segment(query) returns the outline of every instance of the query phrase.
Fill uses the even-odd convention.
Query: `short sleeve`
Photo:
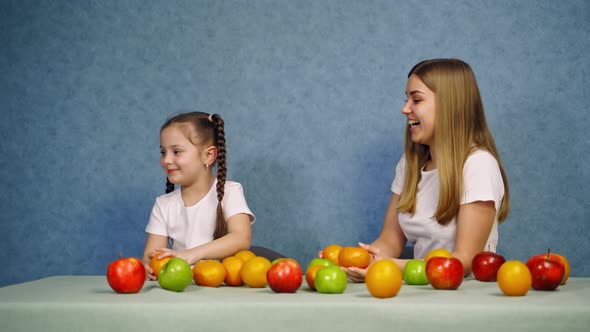
[[[494,201],[496,210],[498,210],[504,194],[504,187],[502,177],[497,160],[488,152],[484,151],[476,151],[468,157],[465,163],[463,171],[464,186],[464,190],[460,204],[466,204],[478,201]]]
[[[391,186],[391,191],[396,194],[401,194],[403,188],[405,173],[406,164],[405,153],[400,159],[397,164],[395,170],[395,174],[394,179]]]
[[[255,217],[249,208],[246,201],[241,184],[235,182],[231,182],[226,184],[226,191],[222,203],[224,214],[226,220],[235,215],[241,213],[247,214],[249,216],[251,223],[254,223],[256,219]]]
[[[166,223],[162,209],[162,203],[158,198],[153,207],[148,224],[145,230],[147,233],[165,236],[169,236],[167,229]]]

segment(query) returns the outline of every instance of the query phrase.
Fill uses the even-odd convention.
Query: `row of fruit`
[[[399,291],[404,281],[406,285],[430,285],[436,289],[458,289],[464,278],[463,264],[446,249],[436,249],[429,252],[425,258],[409,260],[402,271],[392,260],[379,260],[371,263],[371,256],[365,249],[358,247],[343,247],[333,243],[323,249],[323,258],[315,258],[310,261],[304,274],[298,262],[290,258],[279,258],[272,262],[247,250],[241,251],[221,261],[213,260],[203,260],[191,267],[187,262],[178,257],[159,259],[155,255],[149,264],[157,278],[160,287],[167,290],[180,292],[193,282],[197,285],[207,287],[217,287],[223,284],[230,286],[247,286],[253,288],[262,288],[267,286],[276,293],[294,293],[300,288],[304,277],[309,288],[320,293],[343,293],[347,286],[347,276],[340,267],[349,267],[368,268],[365,278],[366,287],[371,295],[378,298],[394,297]],[[474,257],[472,263],[472,273],[477,280],[497,282],[501,291],[507,296],[521,296],[526,294],[531,287],[537,290],[552,290],[566,283],[570,269],[568,261],[563,256],[552,253],[535,255],[528,260],[526,265],[518,260],[506,261],[501,255],[485,250]],[[146,271],[141,261],[134,257],[118,259],[110,264],[107,271],[107,279],[110,286],[118,293],[135,293],[140,291],[146,279]]]

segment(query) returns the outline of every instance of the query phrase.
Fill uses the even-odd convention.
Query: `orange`
[[[234,256],[242,258],[244,261],[245,262],[246,262],[252,258],[256,257],[256,255],[251,251],[247,250],[244,250],[237,252]]]
[[[497,273],[497,283],[501,291],[508,296],[524,296],[530,288],[532,284],[532,279],[531,274],[528,268],[524,263],[517,260],[510,260],[502,264]]]
[[[365,276],[365,283],[368,290],[372,296],[379,298],[387,298],[394,297],[399,291],[402,285],[402,271],[392,260],[386,259],[379,260],[370,265]]]
[[[558,254],[553,253],[550,255],[554,255],[560,258],[562,263],[563,263],[565,271],[564,276],[560,284],[562,285],[566,284],[570,274],[570,265],[567,259],[563,256]]]
[[[225,278],[226,272],[225,268],[222,263],[216,260],[206,260],[198,262],[193,268],[192,271],[193,275],[193,279],[197,285],[209,287],[217,287],[221,285]]]
[[[324,248],[323,253],[323,258],[325,258],[330,260],[336,265],[340,265],[339,262],[339,257],[338,259],[341,249],[342,251],[342,246],[335,244],[331,244]]]
[[[242,258],[235,256],[230,256],[225,258],[222,262],[223,266],[225,267],[226,273],[224,280],[225,284],[229,286],[239,286],[244,285],[240,273],[241,268],[244,264],[244,260]]]
[[[248,287],[255,288],[264,288],[267,284],[267,279],[266,275],[268,270],[272,264],[267,258],[258,256],[253,258],[252,258],[245,262],[240,271],[240,275],[242,280]]]
[[[365,268],[370,265],[371,257],[367,250],[359,247],[344,247],[340,252],[338,258],[340,265],[344,267],[352,267]]]
[[[431,250],[425,257],[423,261],[427,263],[430,258],[435,257],[440,257],[451,258],[452,256],[451,252],[444,248],[439,248]]]
[[[309,267],[307,271],[306,272],[306,281],[308,285],[311,289],[315,290],[315,278],[318,270],[324,267],[326,267],[322,265],[314,265],[310,267]]]
[[[157,257],[161,254],[159,253],[155,254],[150,261],[149,265],[150,267],[153,271],[153,275],[157,277],[159,273],[163,267],[172,257],[167,257],[160,259]]]

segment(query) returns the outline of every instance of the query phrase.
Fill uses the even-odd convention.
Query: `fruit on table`
[[[243,281],[240,274],[240,271],[244,264],[244,260],[242,258],[235,256],[230,256],[223,259],[222,263],[226,270],[226,273],[224,281],[226,285],[231,286],[243,286]]]
[[[243,281],[248,287],[255,288],[264,288],[267,284],[267,270],[271,267],[271,263],[266,257],[257,256],[252,258],[245,262],[240,271],[240,275]]]
[[[557,254],[553,254],[561,259],[564,266],[565,271],[564,276],[560,284],[561,285],[567,284],[566,283],[570,274],[570,266],[569,262],[566,258],[565,256]]]
[[[256,256],[253,251],[247,250],[243,250],[239,251],[235,254],[232,256],[236,256],[241,258],[246,262],[250,259],[256,257]]]
[[[356,267],[364,269],[369,265],[371,261],[371,257],[367,250],[359,247],[348,246],[341,249],[338,256],[338,261],[340,266],[347,267]]]
[[[502,264],[506,261],[502,255],[489,251],[482,251],[474,256],[472,260],[472,272],[475,278],[480,281],[489,282],[493,282],[497,281],[497,272]]]
[[[121,258],[114,261],[109,264],[107,270],[107,279],[108,283],[113,290],[118,293],[135,293],[139,292],[145,283],[146,275],[146,271],[144,265],[138,258],[132,257],[128,257],[126,258]]]
[[[516,260],[510,260],[503,263],[497,273],[497,283],[501,291],[507,296],[522,296],[526,295],[531,286],[532,282],[531,274],[529,269],[523,262]]]
[[[326,266],[320,265],[312,265],[314,266],[309,267],[306,272],[306,282],[308,285],[312,290],[316,290],[315,285],[315,278],[317,274],[317,271]]]
[[[308,269],[313,266],[318,265],[325,266],[334,265],[334,264],[331,260],[324,258],[315,258],[311,260],[307,267],[307,269]]]
[[[365,283],[368,290],[372,296],[379,298],[388,298],[396,296],[402,285],[402,271],[393,261],[386,259],[379,260],[370,265],[365,276]]]
[[[193,276],[191,267],[185,260],[179,257],[173,257],[164,265],[158,276],[158,282],[161,288],[172,291],[181,292],[193,281]]]
[[[153,272],[153,275],[157,277],[162,268],[172,257],[168,256],[161,259],[159,257],[158,259],[159,253],[158,253],[152,257],[150,261],[149,265]]]
[[[339,266],[335,265],[323,267],[317,271],[314,281],[316,290],[320,293],[338,294],[344,292],[347,286],[347,278],[346,274]]]
[[[271,266],[268,270],[266,275],[269,287],[276,293],[295,293],[301,286],[303,278],[303,274],[299,264],[296,260],[289,258],[279,260],[273,264]]]
[[[559,285],[564,285],[567,281],[569,277],[570,273],[570,265],[568,261],[564,256],[554,253],[550,252],[549,255],[549,259],[552,260],[558,260],[563,264],[564,268],[564,272],[565,272],[562,280]],[[547,254],[548,253],[541,253],[543,254],[538,254],[531,257],[529,260],[546,258]]]
[[[530,258],[526,264],[531,273],[533,290],[555,290],[561,283],[565,274],[565,268],[560,258],[556,256],[551,257],[549,250],[548,253],[536,255]]]
[[[315,290],[315,277],[318,270],[323,267],[328,266],[334,265],[334,264],[331,260],[324,258],[315,258],[310,261],[310,262],[307,267],[306,271],[306,275],[305,275],[308,286],[313,290]]]
[[[427,254],[424,259],[425,262],[428,262],[429,259],[433,257],[440,257],[451,258],[452,256],[451,252],[448,250],[444,248],[436,248],[438,249],[434,249],[427,253]]]
[[[405,266],[403,272],[403,279],[407,285],[428,285],[429,283],[428,279],[426,275],[426,262],[422,260],[417,259],[413,259],[408,261]]]
[[[339,261],[339,257],[340,251],[343,249],[341,245],[335,244],[330,244],[323,249],[323,258],[329,259],[330,260],[336,265],[340,265]]]
[[[458,288],[462,282],[464,277],[464,269],[463,265],[459,259],[453,257],[449,258],[436,256],[429,259],[426,263],[426,275],[429,282],[433,288],[438,289],[454,290]]]
[[[225,268],[222,263],[216,260],[204,260],[197,263],[192,269],[193,279],[195,283],[200,286],[211,287],[216,287],[220,286],[223,282],[225,278],[226,272]]]

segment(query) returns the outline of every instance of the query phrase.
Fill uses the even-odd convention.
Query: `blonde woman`
[[[408,261],[399,258],[407,242],[414,244],[414,258],[423,258],[431,249],[446,248],[463,263],[466,276],[470,274],[472,258],[480,251],[489,249],[495,252],[498,240],[498,224],[505,220],[509,211],[509,194],[507,177],[501,162],[492,136],[487,126],[482,101],[473,71],[467,63],[457,59],[434,59],[421,62],[412,68],[408,76],[406,91],[407,100],[401,111],[407,118],[404,153],[396,167],[396,173],[391,188],[393,193],[386,214],[382,230],[378,238],[370,245],[360,244],[378,259],[391,257],[402,270]],[[352,281],[363,281],[367,269],[347,268],[346,272]]]

